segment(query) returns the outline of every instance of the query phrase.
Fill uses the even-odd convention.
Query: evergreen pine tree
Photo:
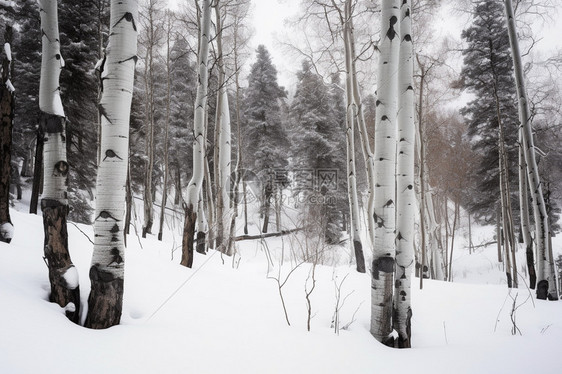
[[[293,128],[293,135],[291,140],[294,170],[296,176],[306,177],[311,171],[315,183],[311,186],[307,183],[301,184],[297,192],[303,197],[308,214],[314,214],[313,219],[318,219],[321,225],[326,243],[335,243],[339,240],[341,232],[341,210],[337,210],[337,200],[347,201],[346,191],[338,185],[338,176],[343,179],[345,174],[340,173],[345,167],[341,141],[345,139],[340,118],[335,115],[338,108],[334,106],[328,87],[324,83],[321,77],[314,72],[309,62],[305,60],[302,64],[302,70],[297,73],[298,80],[296,92],[290,110],[290,116]]]
[[[24,167],[23,174],[30,177],[33,171],[25,164],[31,164],[35,146],[34,141],[39,118],[38,99],[41,58],[41,44],[40,21],[38,6],[36,0],[22,0],[17,2],[14,15],[14,20],[19,29],[14,34],[13,57],[13,66],[14,70],[13,79],[17,84],[17,104],[15,110],[15,118],[17,118],[13,131],[13,160],[24,160]]]
[[[192,158],[192,149],[193,137],[192,133],[193,125],[193,107],[195,100],[195,70],[188,53],[189,49],[186,41],[182,36],[178,35],[171,49],[171,86],[170,121],[169,136],[172,140],[170,143],[169,165],[170,175],[176,187],[176,204],[180,202],[181,188],[187,184],[188,179],[191,174]],[[188,123],[186,127],[186,120]]]
[[[262,207],[264,211],[264,232],[267,232],[268,213],[275,186],[275,173],[285,168],[288,164],[287,151],[288,141],[281,115],[281,109],[280,100],[288,96],[284,89],[277,84],[277,71],[273,64],[269,53],[264,46],[260,45],[257,50],[257,59],[251,68],[248,87],[245,93],[245,116],[246,120],[243,126],[243,138],[248,151],[245,157],[245,166],[261,177],[263,196]]]
[[[92,194],[96,173],[97,130],[97,110],[98,82],[93,70],[98,58],[98,9],[93,2],[82,3],[69,0],[62,0],[60,4],[60,25],[61,51],[65,59],[65,67],[61,75],[61,87],[63,103],[67,117],[67,152],[70,169],[69,181],[70,219],[78,222],[91,223],[91,209]]]
[[[482,156],[476,172],[479,176],[477,193],[470,198],[469,209],[476,219],[488,223],[495,220],[495,210],[500,198],[499,189],[499,128],[495,89],[498,94],[499,110],[504,129],[504,138],[508,160],[509,185],[512,195],[516,196],[518,185],[517,151],[518,118],[515,82],[513,76],[513,65],[510,53],[509,39],[505,23],[505,17],[502,3],[492,0],[481,0],[476,2],[474,10],[473,24],[462,32],[462,38],[468,43],[463,52],[464,60],[461,75],[461,83],[463,88],[474,94],[475,98],[461,110],[468,124],[468,135],[472,143],[473,150]],[[516,197],[511,198],[515,224],[519,223],[519,209]]]

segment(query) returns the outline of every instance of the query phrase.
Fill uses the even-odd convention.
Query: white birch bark
[[[45,133],[43,153],[44,170],[42,199],[56,201],[63,205],[67,205],[67,184],[68,166],[66,157],[65,132],[65,116],[60,95],[59,76],[64,65],[64,61],[61,55],[58,26],[57,0],[39,0],[41,20],[42,38],[42,51],[41,74],[39,90],[39,105],[41,112],[47,115],[57,116],[45,121],[44,129]]]
[[[373,247],[371,304],[371,323],[370,332],[379,341],[388,344],[391,339],[392,327],[391,323],[392,311],[393,279],[395,264],[395,172],[396,150],[396,126],[398,82],[396,76],[398,69],[400,40],[399,29],[400,24],[399,0],[383,0],[381,14],[381,38],[379,46],[380,53],[378,67],[375,136],[374,169],[376,178],[374,204],[375,235]]]
[[[217,51],[217,62],[219,73],[219,89],[217,103],[216,139],[215,137],[216,149],[215,167],[216,173],[217,201],[217,244],[218,248],[221,252],[229,254],[228,236],[230,231],[228,230],[230,221],[230,198],[229,191],[230,185],[229,181],[231,170],[231,124],[228,97],[226,87],[226,76],[223,53],[223,25],[221,11],[221,3],[217,0],[215,4],[215,9],[217,33],[216,39]]]
[[[346,0],[345,7],[346,31],[347,31],[345,40],[347,45],[346,52],[348,55],[351,77],[351,87],[353,104],[355,105],[354,112],[358,130],[360,135],[361,147],[366,167],[367,179],[369,187],[368,190],[367,215],[367,228],[370,241],[374,244],[375,236],[375,220],[373,219],[374,205],[374,200],[375,178],[373,152],[369,141],[367,129],[365,121],[356,69],[356,57],[354,32],[351,0]]]
[[[550,244],[550,230],[543,192],[536,160],[530,113],[524,79],[524,74],[521,59],[521,55],[517,35],[512,4],[511,0],[505,0],[506,17],[513,60],[519,104],[519,113],[523,134],[523,148],[527,170],[529,186],[532,200],[535,223],[535,236],[537,248],[537,298],[541,299],[558,300],[558,293],[552,251]]]
[[[396,263],[393,325],[398,334],[398,348],[411,348],[411,318],[412,314],[411,303],[411,275],[414,262],[413,250],[414,246],[414,229],[415,207],[414,176],[415,140],[413,72],[413,49],[411,33],[411,0],[404,0],[401,5],[400,34],[400,58],[398,80],[399,107],[397,121],[397,132],[396,201]]]
[[[230,118],[228,97],[226,89],[224,87],[219,91],[222,96],[221,107],[221,115],[219,139],[220,148],[219,149],[219,171],[218,180],[220,184],[217,185],[218,189],[217,194],[221,195],[222,215],[217,217],[221,222],[223,241],[222,245],[224,252],[230,255],[228,245],[229,225],[231,216],[230,205],[230,196],[229,192],[230,188],[231,162],[231,123]]]
[[[534,256],[533,241],[531,237],[529,204],[527,174],[527,166],[525,160],[523,144],[523,130],[522,127],[519,131],[519,193],[521,224],[521,230],[526,253],[527,266],[529,277],[529,286],[532,290],[536,288],[536,276]]]
[[[186,211],[186,220],[184,230],[184,236],[182,246],[182,257],[181,264],[190,268],[193,260],[193,239],[197,217],[199,196],[204,174],[205,142],[205,114],[207,105],[208,85],[208,61],[209,49],[210,23],[210,15],[211,9],[209,0],[202,0],[202,14],[199,49],[198,60],[198,81],[195,105],[193,137],[194,137],[193,148],[193,172],[192,177],[188,185],[185,199]]]
[[[359,203],[357,191],[357,187],[355,157],[355,146],[354,123],[356,117],[353,95],[353,81],[352,55],[350,42],[351,38],[350,33],[351,29],[349,9],[347,0],[345,10],[345,18],[343,23],[344,29],[344,39],[346,63],[346,136],[347,170],[348,195],[350,210],[350,237],[356,261],[356,267],[357,271],[362,273],[366,272],[362,242],[360,236],[360,224],[361,220],[359,212]]]
[[[137,29],[138,13],[136,0],[112,0],[110,4],[110,30],[105,63],[102,74],[102,94],[100,105],[102,127],[101,156],[96,185],[96,202],[94,226],[94,249],[90,271],[92,287],[89,299],[89,308],[85,326],[93,328],[106,328],[119,323],[122,309],[124,272],[124,222],[129,140],[129,121],[133,90],[134,75],[137,58]]]

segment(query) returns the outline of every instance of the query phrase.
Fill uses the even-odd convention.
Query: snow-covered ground
[[[89,330],[68,322],[61,308],[47,301],[49,286],[42,246],[43,232],[41,218],[12,210],[15,234],[11,245],[0,243],[0,373],[356,373],[384,373],[394,371],[409,373],[560,373],[562,366],[557,357],[562,341],[562,302],[534,301],[534,294],[523,286],[508,292],[501,267],[497,263],[494,245],[479,248],[472,255],[467,253],[465,228],[457,233],[454,256],[454,284],[425,280],[423,291],[416,287],[413,293],[412,349],[400,350],[383,347],[369,335],[370,276],[356,273],[348,261],[347,248],[326,257],[315,273],[316,286],[311,296],[312,313],[311,332],[307,331],[306,287],[311,288],[310,264],[302,264],[292,272],[282,290],[291,326],[286,322],[275,277],[283,281],[299,262],[305,241],[302,235],[259,241],[240,241],[239,256],[234,261],[213,251],[206,256],[196,255],[193,270],[179,266],[181,224],[170,219],[163,242],[129,236],[126,260],[124,311],[121,325],[102,331]],[[86,306],[89,283],[88,275],[92,246],[86,236],[94,237],[90,226],[69,224],[71,256],[79,272],[83,306]],[[493,229],[474,227],[474,244],[492,240]],[[332,328],[338,285],[340,289],[340,335]],[[512,336],[512,313],[514,303],[517,334]],[[560,238],[555,238],[555,248],[562,247]]]

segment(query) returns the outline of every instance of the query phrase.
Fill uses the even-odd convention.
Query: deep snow
[[[508,292],[493,246],[483,247],[470,256],[465,249],[465,232],[459,232],[456,241],[453,283],[424,280],[423,291],[417,287],[419,280],[414,278],[412,330],[414,349],[396,350],[379,345],[369,334],[370,279],[368,275],[356,273],[350,264],[334,266],[334,262],[345,263],[348,257],[347,248],[324,260],[331,265],[316,267],[316,287],[311,297],[313,315],[310,332],[306,331],[305,286],[312,265],[304,263],[292,273],[283,290],[291,327],[286,324],[274,276],[284,278],[298,262],[298,254],[304,240],[301,236],[269,239],[266,247],[258,241],[239,242],[241,257],[234,261],[211,250],[207,256],[197,255],[193,270],[179,266],[181,239],[176,238],[182,226],[170,218],[163,242],[129,236],[126,257],[124,311],[121,325],[102,331],[89,330],[68,322],[61,307],[47,301],[49,286],[46,266],[42,258],[43,232],[41,218],[11,210],[15,233],[11,244],[0,244],[0,373],[381,373],[393,371],[424,373],[560,373],[561,364],[557,357],[562,341],[562,302],[536,301],[525,287]],[[92,245],[78,227],[91,238],[93,234],[90,226],[68,226],[72,259],[78,271],[84,310],[89,290],[88,274]],[[335,305],[335,285],[340,285],[342,299],[348,296],[340,311],[341,326],[348,324],[356,311],[354,322],[337,336],[331,326]],[[475,244],[491,240],[492,232],[489,228],[474,228]],[[513,335],[510,314],[516,296],[516,324],[522,334]],[[560,249],[561,240],[555,240],[555,247]]]

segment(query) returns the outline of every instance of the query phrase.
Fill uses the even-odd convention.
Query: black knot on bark
[[[113,150],[109,149],[107,150],[106,150],[104,159],[102,160],[104,161],[108,158],[118,158],[120,160],[124,160],[116,154]]]
[[[99,218],[106,219],[110,219],[115,221],[119,221],[119,220],[112,216],[113,215],[109,212],[104,210],[103,212],[102,210],[96,219],[97,221]]]
[[[101,270],[98,268],[99,264],[94,264],[90,269],[89,274],[90,278],[94,281],[105,282],[110,282],[114,280],[116,278],[111,273]]]
[[[389,29],[386,34],[388,38],[392,41],[395,37],[397,33],[396,32],[394,28],[394,26],[397,22],[397,18],[396,16],[392,16],[389,21],[390,24]]]
[[[68,163],[65,161],[58,161],[54,166],[52,176],[57,177],[61,176],[66,177],[68,173]]]

